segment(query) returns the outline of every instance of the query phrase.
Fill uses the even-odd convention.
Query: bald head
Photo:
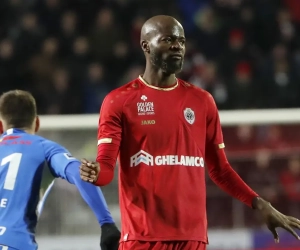
[[[170,16],[161,15],[155,16],[147,20],[144,24],[142,28],[141,33],[140,43],[145,55],[147,64],[146,67],[150,67],[161,70],[165,73],[170,74],[178,73],[181,69],[183,64],[183,59],[185,52],[185,37],[183,28],[181,24],[174,18]]]
[[[140,39],[141,41],[146,40],[146,41],[150,39],[157,34],[163,32],[168,29],[172,29],[174,26],[179,28],[183,30],[182,26],[176,19],[171,16],[162,15],[158,15],[151,18],[146,21],[143,26],[141,30],[141,34]]]

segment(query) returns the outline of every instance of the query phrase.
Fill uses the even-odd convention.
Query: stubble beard
[[[171,74],[178,73],[181,71],[183,64],[183,60],[177,63],[172,61],[168,62],[167,60],[163,60],[162,58],[153,53],[150,54],[150,59],[151,63],[155,68],[160,69],[164,72],[168,74]]]

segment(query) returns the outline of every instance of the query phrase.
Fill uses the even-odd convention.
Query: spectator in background
[[[17,64],[15,57],[14,50],[14,46],[11,40],[7,39],[3,39],[5,40],[0,41],[0,82],[3,87],[4,91],[8,91],[12,88],[17,88],[18,86],[18,79],[16,74],[15,73],[15,68]]]
[[[241,7],[241,9],[239,13],[239,18],[236,23],[232,24],[234,25],[238,25],[245,33],[245,38],[246,46],[248,46],[250,50],[256,49],[254,50],[258,49],[256,43],[255,45],[256,27],[257,29],[255,22],[255,13],[254,8],[250,5],[252,4],[245,4],[245,5]]]
[[[57,68],[54,73],[52,79],[49,91],[46,92],[43,99],[45,100],[48,114],[76,114],[82,112],[82,100],[80,97],[80,92],[75,88],[71,88],[70,83],[70,78],[69,74],[67,70],[63,68]]]
[[[299,26],[300,22],[300,2],[297,0],[284,0],[285,3],[291,14],[293,21],[295,21]]]
[[[219,108],[220,107],[226,107],[229,100],[228,92],[227,88],[223,83],[218,77],[218,73],[217,64],[213,61],[208,61],[203,64],[200,64],[196,69],[194,73],[189,80],[189,81],[194,83],[197,86],[210,92],[213,96]]]
[[[59,57],[58,53],[59,47],[58,40],[55,38],[51,37],[44,39],[40,53],[32,57],[28,64],[30,69],[31,74],[34,76],[34,81],[40,82],[44,82],[51,78],[54,70],[58,66],[59,62]]]
[[[253,76],[252,70],[250,64],[246,61],[242,61],[237,64],[235,69],[234,76],[229,87],[230,89],[230,95],[229,99],[230,103],[230,108],[233,109],[243,109],[256,108],[255,101],[256,97],[257,89],[252,78]]]
[[[78,37],[77,25],[77,21],[78,22],[76,13],[73,11],[68,11],[64,13],[63,14],[61,18],[59,34],[60,48],[60,55],[63,57],[68,57],[72,52],[73,41]]]
[[[280,190],[278,185],[279,181],[275,168],[271,168],[271,153],[266,150],[261,150],[257,152],[255,162],[255,168],[248,171],[247,179],[246,181],[249,185],[253,186],[254,190],[255,190],[261,194],[261,196],[268,200],[273,204],[277,204],[279,191]]]
[[[194,31],[193,36],[196,40],[200,49],[205,56],[209,59],[215,59],[219,56],[221,51],[222,51],[223,45],[222,39],[220,31],[220,23],[212,7],[207,6],[199,10],[195,15],[194,19],[196,24],[198,28]]]
[[[115,45],[122,37],[122,31],[119,29],[118,24],[115,23],[115,19],[114,15],[113,10],[106,8],[100,10],[97,16],[94,28],[92,30],[90,36],[90,42],[92,50],[96,60],[103,60],[105,61],[110,59],[111,54],[113,54],[113,49]]]
[[[16,38],[16,43],[15,43],[18,55],[18,59],[24,62],[26,62],[31,57],[37,53],[43,39],[44,35],[42,28],[39,26],[36,14],[28,12],[23,15],[21,21],[21,26],[17,33]]]
[[[256,143],[255,130],[253,126],[249,125],[240,125],[230,128],[229,127],[230,131],[224,133],[224,135],[226,143],[226,148],[230,151],[232,151],[236,153],[236,154],[240,154],[249,152],[253,153],[256,147]],[[225,137],[230,134],[230,137]]]
[[[87,38],[83,36],[79,36],[73,40],[73,43],[70,48],[72,53],[70,54],[69,55],[66,59],[65,65],[67,65],[68,71],[73,73],[70,77],[72,78],[72,87],[79,89],[80,89],[82,84],[84,81],[87,69],[89,64],[92,57],[90,51],[90,47]]]
[[[273,151],[273,152],[277,151],[281,151],[284,152],[284,151],[289,149],[289,145],[285,140],[285,138],[280,127],[281,126],[273,125],[272,125],[264,127],[262,126],[258,129],[260,129],[259,133],[259,143],[261,148],[266,148]]]
[[[28,3],[24,4],[24,1],[18,0],[2,0],[0,6],[0,37],[10,36],[14,36],[17,34],[12,34],[16,31],[15,30],[18,25],[19,19],[22,14],[24,14],[24,7],[27,7],[25,6],[30,4]]]
[[[62,11],[61,4],[62,4],[60,0],[45,0],[41,1],[37,1],[39,17],[40,24],[42,25],[47,33],[48,36],[54,36],[58,34],[59,32],[59,28],[60,18]]]
[[[120,75],[124,75],[126,71],[126,67],[124,67],[124,65],[131,64],[133,61],[132,55],[130,53],[129,47],[127,43],[124,41],[119,41],[114,45],[113,50],[113,54],[109,57],[111,58],[106,61],[107,68],[112,69],[116,72],[118,72],[118,74],[112,74],[108,76],[110,80],[112,83],[110,87],[115,88],[119,79]]]
[[[97,63],[92,63],[88,68],[88,73],[86,78],[84,82],[85,82],[84,87],[84,112],[87,113],[94,113],[99,112],[102,102],[105,97],[109,92],[112,89],[109,89],[107,84],[106,84],[103,66],[101,64]]]
[[[131,80],[129,79],[133,79],[133,76],[137,76],[143,74],[143,70],[144,70],[143,66],[139,65],[131,65],[129,68],[121,78],[119,81],[117,86],[120,86],[124,84],[125,83],[127,83]]]
[[[300,158],[297,154],[297,156],[293,156],[289,158],[287,166],[287,169],[283,170],[281,174],[280,175],[280,181],[284,191],[290,203],[289,205],[290,209],[289,213],[294,216],[299,216],[300,214],[300,209],[299,211],[300,203]]]
[[[140,31],[143,25],[146,20],[146,18],[142,16],[137,16],[133,19],[132,23],[131,34],[131,39],[133,48],[139,51],[140,49]]]
[[[282,204],[278,201],[282,201],[280,194],[280,190],[278,174],[276,170],[272,167],[271,160],[271,152],[267,150],[263,149],[256,153],[255,160],[254,164],[246,165],[247,169],[240,169],[242,175],[245,179],[247,184],[251,185],[254,189],[261,194],[261,196],[268,200],[277,207],[281,209],[280,205]],[[257,214],[253,214],[252,212],[246,211],[246,221],[247,225],[252,226],[263,226],[261,223],[261,218],[257,218]],[[243,162],[242,167],[245,165]]]
[[[219,67],[221,71],[221,73],[226,79],[230,79],[234,74],[235,69],[238,63],[242,61],[247,61],[251,58],[249,58],[247,49],[245,46],[245,38],[244,31],[239,29],[233,29],[229,31],[228,40],[228,47],[220,54]]]
[[[70,84],[80,92],[84,90],[87,65],[100,61],[105,70],[105,84],[108,90],[122,85],[127,74],[136,74],[144,61],[137,49],[139,45],[139,31],[142,24],[149,16],[163,13],[178,16],[184,24],[188,39],[185,65],[180,77],[207,89],[215,98],[219,109],[290,107],[300,107],[300,70],[300,27],[295,7],[299,4],[293,0],[272,1],[244,0],[219,0],[211,1],[179,0],[171,3],[157,0],[134,1],[120,0],[113,1],[99,0],[73,1],[51,0],[32,1],[6,0],[0,2],[0,41],[9,40],[13,46],[13,52],[10,60],[1,58],[3,67],[0,72],[7,72],[1,75],[11,83],[15,82],[18,87],[34,91],[37,100],[42,100],[45,90],[51,88],[50,77],[58,66],[66,68],[71,78]],[[51,57],[48,51],[45,55],[45,43],[57,48]],[[251,95],[245,96],[248,88],[255,91],[255,102],[251,103]],[[15,64],[14,72],[7,70],[13,59]],[[240,62],[246,62],[251,70],[241,66]],[[0,91],[4,91],[7,87],[2,83]],[[122,73],[116,75],[116,71]],[[46,108],[40,111],[50,110]]]
[[[284,8],[281,9],[280,8],[277,14],[277,22],[278,36],[281,41],[285,43],[285,45],[289,47],[292,51],[296,48],[297,44],[296,38],[295,34],[296,30],[292,21],[291,15],[288,9]]]

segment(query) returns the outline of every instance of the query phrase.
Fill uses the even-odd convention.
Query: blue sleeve
[[[66,180],[72,184],[76,185],[76,186],[80,193],[82,197],[92,210],[96,216],[97,219],[101,226],[105,223],[114,223],[113,219],[110,213],[106,202],[102,192],[100,188],[89,183],[82,181],[80,177],[80,173],[79,169],[80,163],[76,162],[71,162],[66,168],[65,175],[66,173]]]
[[[97,187],[89,183],[82,181],[80,177],[79,170],[80,162],[70,154],[70,152],[60,145],[54,142],[45,139],[42,143],[45,151],[45,158],[48,164],[50,170],[55,177],[59,177],[66,180],[70,183],[75,185],[79,191],[82,197],[92,210],[96,216],[96,217],[101,226],[105,223],[114,223],[106,202],[101,190]]]
[[[71,155],[69,151],[60,145],[52,141],[48,140],[43,140],[42,143],[45,153],[45,159],[51,172],[54,176],[55,177],[59,177],[63,179],[66,179],[65,170],[68,165],[73,162],[75,162],[79,163],[79,161]]]

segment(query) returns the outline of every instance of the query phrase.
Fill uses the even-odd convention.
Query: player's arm
[[[90,182],[98,186],[104,186],[110,183],[114,176],[114,171],[119,150],[121,141],[122,129],[122,102],[118,99],[114,99],[113,95],[109,93],[104,100],[101,108],[100,113],[98,129],[98,145],[96,162],[89,164],[85,161],[82,162],[83,164],[81,168],[81,178],[85,181]]]
[[[222,189],[234,197],[238,199],[250,207],[252,207],[260,213],[268,228],[272,233],[276,242],[279,242],[279,237],[276,231],[276,227],[282,227],[293,235],[300,241],[300,238],[293,229],[293,227],[300,229],[300,221],[293,217],[284,215],[271,206],[271,204],[258,196],[239,176],[231,167],[225,154],[222,132],[217,108],[212,96],[209,96],[207,103],[207,128],[206,155],[205,153],[207,167],[210,178]]]
[[[75,185],[79,191],[82,197],[92,210],[96,216],[101,226],[106,223],[114,223],[106,202],[101,190],[97,187],[81,180],[79,170],[81,163],[75,158],[64,148],[58,144],[51,141],[46,141],[46,140],[42,142],[45,152],[45,157],[51,172],[55,177],[58,177],[66,180],[70,183]]]
[[[207,103],[207,119],[206,124],[207,128],[206,141],[206,152],[205,156],[208,172],[210,177],[219,187],[232,196],[238,199],[252,208],[254,199],[259,196],[241,179],[237,173],[233,170],[228,161],[224,150],[225,146],[223,142],[223,137],[219,117],[218,111],[212,96],[209,96]]]

